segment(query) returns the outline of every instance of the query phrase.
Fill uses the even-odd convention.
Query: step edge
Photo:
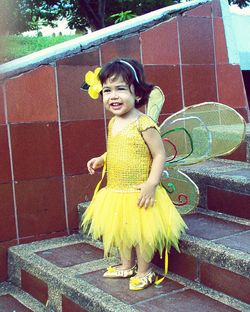
[[[45,310],[45,305],[44,305],[32,296],[18,287],[14,286],[12,283],[8,282],[2,282],[4,283],[0,283],[0,296],[3,295],[8,294],[15,298],[17,300],[26,307],[32,310],[33,311],[40,312],[44,312]]]

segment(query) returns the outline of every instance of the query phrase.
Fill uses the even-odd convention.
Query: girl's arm
[[[94,174],[96,169],[103,167],[106,153],[104,153],[104,154],[98,157],[93,158],[87,162],[87,168],[90,174],[92,175]]]
[[[148,178],[146,182],[136,187],[141,190],[140,195],[138,201],[138,206],[147,208],[149,205],[153,207],[155,200],[155,191],[157,186],[160,182],[161,176],[163,171],[165,159],[166,159],[165,151],[161,137],[158,131],[154,128],[150,128],[142,132],[142,135],[149,149],[152,156],[152,165],[150,173]]]

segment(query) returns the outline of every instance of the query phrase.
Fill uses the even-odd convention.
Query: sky
[[[241,9],[236,5],[231,5],[230,8],[231,13],[235,13],[245,15],[250,15],[250,6],[249,6],[245,8]]]

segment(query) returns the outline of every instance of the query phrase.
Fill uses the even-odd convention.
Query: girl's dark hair
[[[101,70],[99,74],[99,78],[102,85],[111,77],[115,79],[121,76],[126,83],[130,87],[133,83],[135,91],[135,95],[141,99],[135,102],[135,107],[138,108],[146,104],[147,104],[150,92],[151,92],[154,86],[153,84],[146,83],[145,80],[143,66],[137,61],[133,59],[125,58],[119,58],[121,59],[116,59],[106,64]],[[134,69],[136,73],[139,83],[138,83],[135,75],[132,69],[128,64],[121,62],[121,60],[129,63]]]

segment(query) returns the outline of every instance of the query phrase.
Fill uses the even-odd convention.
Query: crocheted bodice
[[[152,119],[145,115],[141,115],[138,119],[130,123],[116,134],[112,134],[112,127],[116,117],[113,117],[109,123],[108,132],[107,173],[107,188],[111,189],[118,192],[133,192],[137,191],[133,187],[146,181],[150,172],[152,162],[152,158],[149,150],[142,136],[142,132],[149,128],[154,128],[159,131],[158,127]]]

